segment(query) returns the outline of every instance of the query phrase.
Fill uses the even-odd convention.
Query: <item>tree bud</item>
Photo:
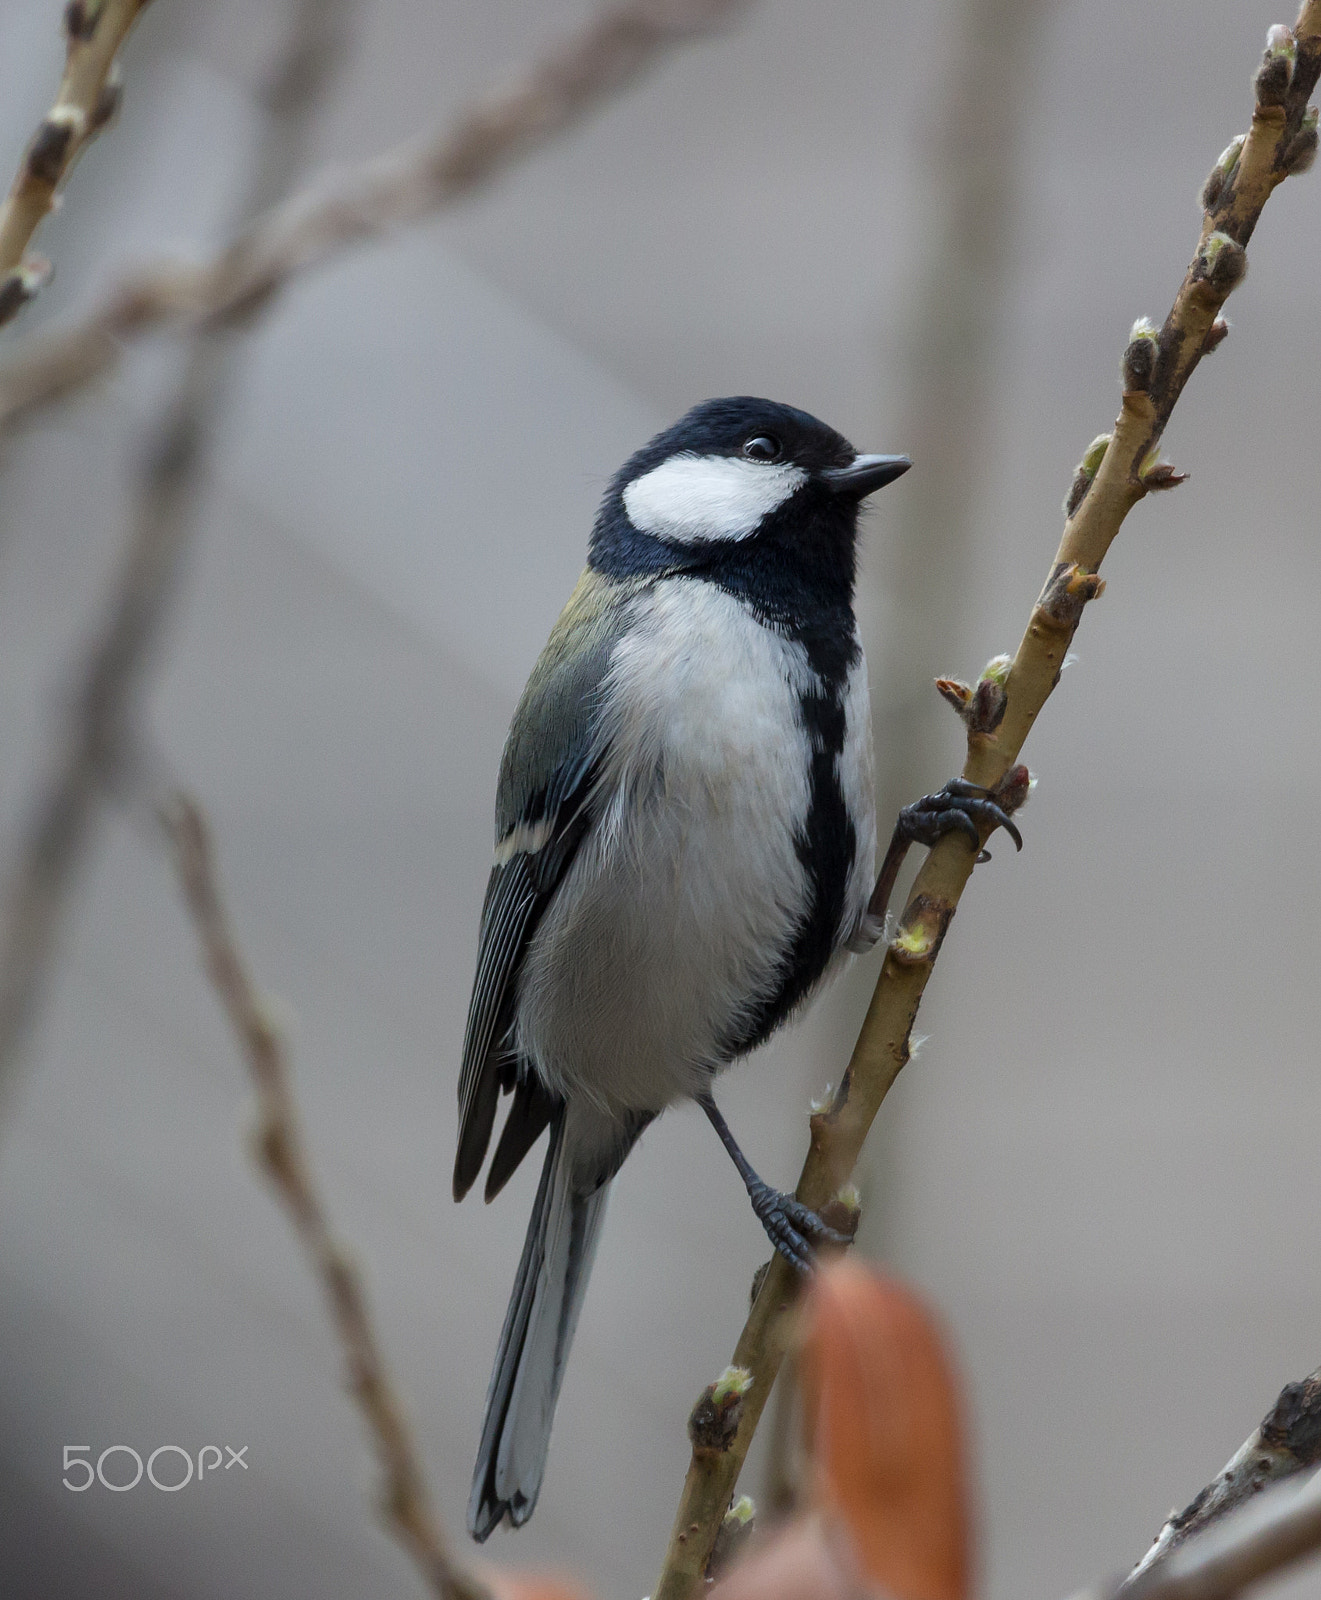
[[[938,691],[960,716],[965,716],[972,699],[972,688],[961,680],[949,678],[939,678],[934,681]]]
[[[1187,474],[1178,473],[1171,464],[1161,459],[1159,447],[1154,447],[1144,458],[1139,468],[1138,476],[1144,487],[1150,491],[1168,490],[1178,486],[1187,480]]]
[[[29,257],[19,266],[0,276],[0,327],[10,321],[24,305],[34,297],[50,278],[53,270],[49,261],[39,257]]]
[[[90,38],[95,29],[98,7],[86,4],[84,0],[69,0],[64,15],[64,23],[67,37],[71,41],[82,41]]]
[[[819,1214],[825,1223],[849,1239],[854,1238],[860,1221],[862,1205],[860,1191],[851,1183],[845,1185],[833,1198],[820,1208]]]
[[[1214,289],[1226,295],[1241,282],[1247,271],[1247,254],[1240,244],[1226,233],[1217,231],[1210,234],[1203,245],[1196,262],[1196,276],[1209,282]]]
[[[1238,135],[1223,151],[1205,182],[1201,195],[1201,204],[1205,211],[1212,211],[1225,195],[1225,191],[1234,174],[1247,135]]]
[[[991,734],[997,729],[1004,717],[1008,702],[1005,690],[997,681],[984,679],[978,683],[968,710],[966,719],[970,733]]]
[[[117,59],[111,64],[94,106],[88,126],[89,134],[101,131],[114,119],[120,107],[123,93],[123,76],[120,64]]]
[[[1121,369],[1122,380],[1125,391],[1146,391],[1150,388],[1159,349],[1160,330],[1150,319],[1143,317],[1134,322],[1130,335],[1130,341],[1124,352]]]
[[[1110,434],[1103,434],[1096,437],[1089,446],[1077,468],[1073,482],[1064,502],[1063,510],[1067,521],[1073,517],[1081,505],[1100,465],[1110,441]]]
[[[1278,23],[1270,28],[1262,63],[1253,82],[1257,103],[1261,107],[1279,106],[1285,103],[1292,80],[1297,51],[1297,47],[1292,30]]]
[[[1284,169],[1288,175],[1296,175],[1308,171],[1315,160],[1318,144],[1318,108],[1310,105],[1306,110],[1298,133],[1283,156]]]
[[[55,106],[39,125],[27,152],[26,173],[31,180],[52,187],[59,182],[74,144],[83,136],[88,120],[80,107],[65,104]]]
[[[753,1385],[752,1374],[745,1368],[728,1366],[715,1383],[707,1386],[692,1412],[689,1421],[689,1436],[696,1453],[723,1453],[730,1448],[738,1431],[742,1415],[742,1398]]]
[[[1203,355],[1215,350],[1229,334],[1231,326],[1227,319],[1218,316],[1213,322],[1207,333],[1203,348]]]
[[[722,1520],[704,1570],[704,1578],[714,1580],[722,1576],[738,1561],[755,1529],[756,1510],[754,1501],[746,1494],[736,1500]]]
[[[1012,814],[1024,804],[1030,792],[1035,786],[1036,780],[1025,765],[1019,764],[1010,769],[991,792],[992,796],[1002,809]]]
[[[1037,602],[1037,608],[1048,618],[1071,631],[1078,626],[1084,606],[1104,593],[1106,583],[1099,575],[1075,562],[1056,564]]]

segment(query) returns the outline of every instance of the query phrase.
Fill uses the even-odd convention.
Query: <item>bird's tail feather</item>
[[[517,1527],[532,1515],[542,1481],[554,1411],[604,1216],[608,1182],[587,1194],[576,1193],[565,1137],[565,1111],[556,1115],[526,1239],[493,1368],[468,1510],[468,1531],[482,1542],[505,1516]]]

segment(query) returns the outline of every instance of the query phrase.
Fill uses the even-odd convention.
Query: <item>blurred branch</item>
[[[0,911],[0,1097],[6,1088],[56,947],[66,895],[86,849],[103,787],[128,760],[134,699],[171,596],[181,558],[199,508],[215,417],[224,404],[230,367],[232,319],[214,319],[193,330],[178,386],[162,405],[147,447],[136,490],[131,533],[108,599],[106,617],[75,674],[78,690],[50,776],[34,802]],[[341,55],[349,0],[296,0],[284,53],[263,94],[266,119],[241,216],[259,214],[286,190],[301,167],[314,111]]]
[[[294,275],[324,263],[348,247],[377,238],[402,224],[417,221],[463,198],[575,123],[642,74],[669,48],[715,28],[745,6],[748,0],[636,0],[604,11],[529,67],[506,88],[485,96],[440,135],[349,169],[252,221],[208,264],[159,263],[142,268],[112,288],[86,320],[33,338],[0,366],[0,427],[8,426],[35,408],[76,390],[116,366],[125,340],[168,325],[196,325],[249,313],[261,306]]]
[[[1302,1381],[1285,1386],[1270,1412],[1212,1482],[1203,1489],[1183,1511],[1171,1516],[1127,1580],[1123,1591],[1127,1595],[1149,1571],[1196,1534],[1233,1511],[1267,1487],[1321,1465],[1321,1368]]]
[[[966,580],[976,509],[985,499],[990,425],[999,413],[994,387],[1015,278],[1011,270],[1037,70],[1057,0],[957,0],[942,29],[947,42],[933,57],[922,99],[912,234],[917,242],[897,332],[891,380],[902,403],[892,437],[920,465],[886,503],[885,536],[871,550],[872,578],[859,609],[871,685],[879,815],[890,816],[947,771],[952,757],[949,721],[930,691],[932,672],[945,666],[944,652],[965,633],[972,606]],[[869,1139],[856,1178],[864,1200],[857,1243],[868,1256],[884,1259],[891,1254],[892,1193],[906,1118],[892,1113]],[[848,990],[819,1023],[818,1078],[833,1078],[855,1039],[856,1017],[875,978],[861,962],[841,980]],[[777,1447],[789,1436],[776,1426],[767,1452],[769,1484],[783,1483]],[[790,1373],[781,1373],[772,1403],[777,1413],[790,1402]]]
[[[933,651],[958,638],[968,599],[965,578],[974,510],[985,489],[988,422],[997,414],[992,384],[1009,301],[1024,139],[1039,48],[1056,0],[961,0],[952,19],[941,77],[932,85],[919,175],[923,240],[909,303],[901,320],[902,348],[896,387],[904,402],[895,437],[923,470],[910,474],[888,515],[878,574],[884,602],[876,639],[867,641],[888,815],[943,768],[947,746],[930,689]]]
[[[173,845],[180,882],[202,946],[207,972],[245,1057],[259,1102],[254,1156],[285,1207],[325,1295],[344,1354],[350,1390],[372,1439],[384,1478],[382,1512],[388,1526],[417,1565],[430,1589],[442,1600],[485,1600],[487,1589],[458,1565],[431,1507],[422,1468],[402,1407],[386,1369],[360,1277],[334,1234],[312,1177],[298,1122],[284,1042],[243,961],[217,887],[211,841],[204,816],[194,799],[178,794],[160,816]]]
[[[1025,769],[1015,767],[1024,740],[1058,680],[1064,658],[1086,606],[1104,587],[1096,572],[1129,511],[1151,490],[1173,487],[1179,476],[1157,458],[1157,447],[1171,412],[1201,356],[1225,335],[1219,311],[1246,269],[1245,247],[1269,194],[1289,173],[1309,165],[1317,145],[1316,117],[1306,104],[1321,72],[1321,0],[1305,0],[1295,31],[1275,30],[1256,84],[1257,100],[1250,132],[1214,169],[1203,196],[1205,208],[1200,242],[1163,327],[1136,325],[1124,355],[1124,394],[1115,432],[1089,450],[1068,498],[1063,538],[1015,656],[993,662],[975,690],[949,682],[945,690],[962,708],[968,730],[965,779],[988,788],[1027,781]],[[950,834],[932,849],[920,871],[885,957],[863,1028],[832,1106],[812,1116],[810,1149],[796,1192],[799,1199],[819,1211],[849,1178],[879,1106],[909,1057],[909,1036],[937,955],[973,868],[975,852],[968,840]],[[715,1464],[692,1460],[654,1600],[688,1600],[701,1591],[702,1570],[788,1344],[796,1285],[794,1272],[779,1255],[771,1263],[732,1359],[752,1375],[736,1438]]]
[[[66,64],[56,97],[27,146],[7,197],[0,207],[0,327],[9,321],[38,291],[49,275],[49,263],[25,255],[39,224],[56,205],[56,193],[84,147],[115,116],[120,96],[117,53],[148,0],[71,0],[65,10]]]

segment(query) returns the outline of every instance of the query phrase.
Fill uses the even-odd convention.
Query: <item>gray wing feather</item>
[[[490,1140],[500,1088],[512,1089],[518,1067],[508,1048],[517,975],[523,952],[591,823],[590,799],[600,755],[599,694],[614,645],[626,625],[628,604],[639,586],[614,583],[589,570],[583,574],[530,678],[513,719],[503,755],[496,804],[497,845],[509,840],[515,829],[541,827],[539,848],[516,851],[493,869],[487,889],[459,1083],[459,1138],[454,1177],[455,1198],[462,1198],[480,1170]]]
[[[454,1176],[455,1198],[462,1198],[480,1170],[493,1128],[500,1078],[496,1047],[508,1023],[502,1015],[516,958],[525,941],[538,898],[525,857],[519,856],[491,873],[482,919],[477,970],[470,1002],[459,1088],[459,1137]]]

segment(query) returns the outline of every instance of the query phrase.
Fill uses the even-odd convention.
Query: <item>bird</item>
[[[542,1172],[490,1381],[468,1512],[468,1532],[481,1542],[503,1521],[519,1527],[532,1515],[544,1475],[553,1416],[614,1176],[648,1124],[673,1102],[697,1100],[731,1156],[773,1246],[806,1273],[819,1246],[847,1242],[806,1206],[762,1180],[742,1151],[712,1096],[717,1073],[764,1042],[883,928],[886,897],[906,846],[961,829],[980,848],[979,825],[1017,830],[992,796],[959,779],[901,811],[879,881],[868,673],[853,610],[859,511],[866,498],[910,469],[906,455],[860,454],[842,435],[803,410],[766,399],[740,396],[703,401],[637,451],[610,481],[590,536],[587,563],[522,693],[504,748],[496,791],[494,863],[488,880],[459,1080],[459,1131],[452,1192],[461,1201],[481,1174],[502,1094],[511,1102],[484,1184],[491,1201],[543,1133],[550,1132]]]

